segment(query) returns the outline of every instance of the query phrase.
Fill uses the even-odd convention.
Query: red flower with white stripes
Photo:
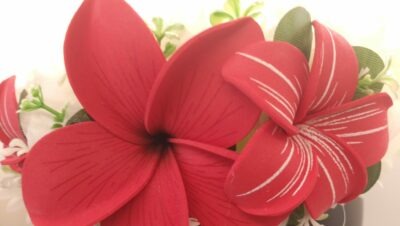
[[[254,44],[243,50],[236,53],[226,64],[223,72],[225,79],[235,86],[255,102],[271,119],[258,130],[235,163],[229,174],[225,185],[226,193],[240,208],[251,214],[275,216],[288,214],[303,202],[312,217],[316,218],[337,203],[342,203],[353,199],[363,192],[367,181],[366,168],[378,162],[386,152],[388,142],[387,119],[387,109],[393,104],[387,94],[376,94],[355,101],[351,101],[357,85],[358,75],[358,62],[352,48],[343,37],[317,22],[313,22],[315,34],[315,51],[310,70],[307,60],[299,50],[290,44],[281,42],[262,42]]]
[[[28,152],[28,148],[26,146],[26,139],[24,134],[20,126],[19,116],[17,112],[19,108],[15,92],[15,75],[3,81],[0,85],[0,140],[4,146],[1,151],[0,158],[5,158],[0,160],[0,164],[4,165],[8,165],[14,170],[21,173],[23,163],[26,157],[26,153]]]

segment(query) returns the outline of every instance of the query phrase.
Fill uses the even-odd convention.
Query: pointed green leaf
[[[64,126],[60,123],[54,123],[51,128],[52,129],[56,129],[61,128]]]
[[[369,68],[369,73],[374,79],[385,67],[384,61],[382,59],[377,53],[370,49],[364,47],[358,46],[354,46],[353,48],[355,52],[358,59],[359,67],[359,71],[360,71],[365,68]]]
[[[234,19],[231,15],[225,12],[221,11],[215,11],[217,12],[212,13],[210,17],[210,22],[213,26],[216,25],[230,21]]]
[[[380,161],[379,163],[376,164],[370,167],[369,166],[367,170],[368,174],[368,182],[366,187],[364,191],[364,193],[368,191],[375,185],[378,180],[380,176],[382,166]]]
[[[152,20],[155,26],[155,31],[159,33],[162,32],[164,25],[163,19],[159,17],[154,17]]]
[[[243,15],[246,16],[251,16],[252,18],[251,14],[257,13],[261,13],[259,12],[264,6],[264,2],[259,1],[257,2],[256,2],[250,5],[245,11]]]
[[[169,42],[168,42],[165,47],[164,51],[163,52],[165,57],[167,58],[171,56],[175,51],[176,50],[176,46],[173,44]]]
[[[178,24],[174,24],[169,26],[165,29],[165,32],[179,32],[184,30],[185,28],[186,27],[182,24],[176,23]]]
[[[224,10],[228,13],[232,15],[234,15],[235,18],[239,18],[240,16],[240,0],[227,0],[227,1],[224,6]]]
[[[248,16],[251,17],[255,19],[263,14],[260,12],[255,12],[257,13],[253,13]]]
[[[274,39],[276,41],[283,41],[288,42],[299,48],[303,52],[305,56],[309,59],[311,49],[312,41],[312,36],[311,19],[310,15],[304,8],[300,7],[296,7],[288,12],[280,21],[275,32]]]

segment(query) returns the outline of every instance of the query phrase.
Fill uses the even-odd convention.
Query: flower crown
[[[273,41],[265,40],[261,27],[251,18],[259,15],[260,2],[240,11],[240,1],[228,0],[224,11],[215,11],[209,20],[215,26],[197,35],[178,48],[172,40],[184,27],[180,23],[165,27],[161,18],[153,19],[155,27],[153,33],[130,6],[122,0],[85,0],[71,22],[65,40],[64,53],[68,79],[83,108],[67,120],[67,108],[58,111],[47,105],[41,87],[35,87],[17,101],[14,85],[15,76],[5,80],[0,86],[0,139],[5,146],[2,150],[2,164],[22,174],[23,198],[33,224],[39,226],[76,226],[93,225],[99,222],[103,225],[179,226],[196,225],[208,226],[227,225],[317,225],[317,219],[336,204],[349,202],[373,186],[379,176],[380,162],[388,146],[387,111],[392,102],[388,95],[380,92],[387,79],[384,63],[376,53],[364,47],[353,47],[339,34],[317,21],[312,21],[304,8],[295,8],[286,14],[277,27]],[[29,148],[20,124],[19,114],[40,109],[49,112],[54,118],[53,131]]]

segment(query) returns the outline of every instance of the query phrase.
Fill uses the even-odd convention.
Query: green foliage
[[[28,92],[24,93],[26,94],[21,95],[20,105],[19,107],[21,112],[30,112],[38,110],[44,110],[51,114],[53,117],[54,124],[52,126],[53,129],[63,127],[63,125],[65,118],[67,109],[66,105],[60,112],[49,106],[45,103],[41,86],[34,86],[30,91],[30,93],[31,97],[28,96]]]
[[[354,99],[358,99],[368,95],[381,92],[384,85],[387,85],[395,94],[398,89],[399,85],[396,80],[387,75],[391,65],[391,59],[388,63],[385,68],[384,62],[380,56],[375,52],[367,48],[358,46],[354,48],[355,52],[358,59],[359,65],[359,80],[356,92]]]
[[[292,212],[290,216],[288,221],[287,226],[297,226],[299,222],[299,220],[303,218],[305,214],[305,207],[302,205],[301,205]]]
[[[282,41],[287,42],[295,46],[301,50],[308,60],[310,56],[311,47],[312,43],[312,34],[311,17],[309,13],[304,8],[300,7],[296,7],[288,12],[281,20],[278,25],[275,32],[274,37],[274,41]]]
[[[164,56],[168,58],[169,57],[174,53],[176,49],[176,45],[175,42],[180,40],[180,36],[183,31],[185,30],[185,26],[183,24],[177,23],[170,25],[165,27],[164,21],[163,19],[159,17],[155,17],[152,21],[153,21],[154,27],[153,33],[159,45],[162,47]]]
[[[370,49],[364,47],[358,46],[354,46],[353,48],[357,57],[359,66],[359,71],[361,71],[366,68],[370,69],[369,70],[369,74],[370,74],[372,78],[375,78],[385,67],[384,61],[382,59],[377,53]]]
[[[381,173],[382,166],[381,162],[378,163],[372,166],[368,167],[367,171],[368,173],[368,183],[364,191],[365,194],[367,192],[375,185],[379,178]]]
[[[255,2],[243,10],[241,4],[240,0],[228,0],[225,2],[224,9],[222,10],[218,10],[213,12],[210,16],[210,22],[213,26],[240,18],[245,17],[249,17],[256,18],[260,16],[262,14],[261,11],[264,5],[264,3],[260,1]]]

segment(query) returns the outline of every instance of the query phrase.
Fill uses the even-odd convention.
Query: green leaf
[[[274,39],[276,41],[284,41],[290,43],[299,48],[303,52],[307,59],[309,59],[311,49],[312,41],[312,34],[311,19],[310,15],[304,8],[300,7],[296,7],[288,12],[280,21],[275,32]]]
[[[251,17],[255,19],[263,14],[260,12],[255,12],[257,13],[253,13],[248,16]]]
[[[299,220],[303,218],[305,213],[304,207],[305,206],[301,205],[292,212],[290,216],[288,221],[287,226],[297,226],[299,222]]]
[[[260,2],[256,2],[250,5],[245,11],[243,15],[243,16],[247,16],[254,17],[250,15],[257,13],[261,14],[262,13],[257,11],[260,11],[264,6],[264,2],[258,1]]]
[[[176,45],[172,44],[173,43],[168,42],[166,45],[164,50],[163,53],[166,58],[170,57],[175,51],[176,49]]]
[[[372,166],[368,167],[367,171],[368,173],[368,182],[366,187],[364,191],[364,193],[368,191],[375,185],[379,178],[381,173],[382,166],[381,162],[378,163]]]
[[[163,30],[164,24],[164,22],[162,18],[158,17],[154,17],[152,20],[154,25],[155,25],[155,30],[153,30],[153,34],[154,34],[156,38],[158,43],[160,44],[163,38],[164,34]]]
[[[250,140],[251,138],[257,130],[260,127],[268,120],[268,116],[262,113],[259,118],[255,126],[249,134],[238,143],[237,144],[235,147],[235,149],[237,152],[241,152],[241,151],[246,145]]]
[[[72,125],[77,123],[89,121],[93,121],[93,119],[87,113],[84,109],[82,109],[77,112],[67,121],[66,125]]]
[[[374,78],[385,68],[385,64],[381,57],[375,52],[372,50],[364,47],[358,46],[354,46],[353,48],[358,59],[359,67],[359,71],[360,71],[365,68],[369,68],[369,74]]]
[[[222,11],[217,11],[213,13],[212,13],[210,17],[210,23],[214,26],[223,23],[233,20],[234,20],[234,17],[227,13]]]
[[[186,27],[182,24],[176,23],[178,24],[174,24],[169,26],[165,29],[165,32],[179,32],[184,30],[185,28]]]
[[[154,25],[155,25],[155,32],[160,33],[163,31],[164,23],[162,18],[158,17],[154,17],[152,20]]]
[[[234,15],[235,18],[239,18],[240,16],[240,0],[227,0],[227,1],[224,6],[224,10],[229,14]]]
[[[51,128],[52,129],[56,129],[61,128],[64,126],[62,124],[58,123],[54,123]]]

